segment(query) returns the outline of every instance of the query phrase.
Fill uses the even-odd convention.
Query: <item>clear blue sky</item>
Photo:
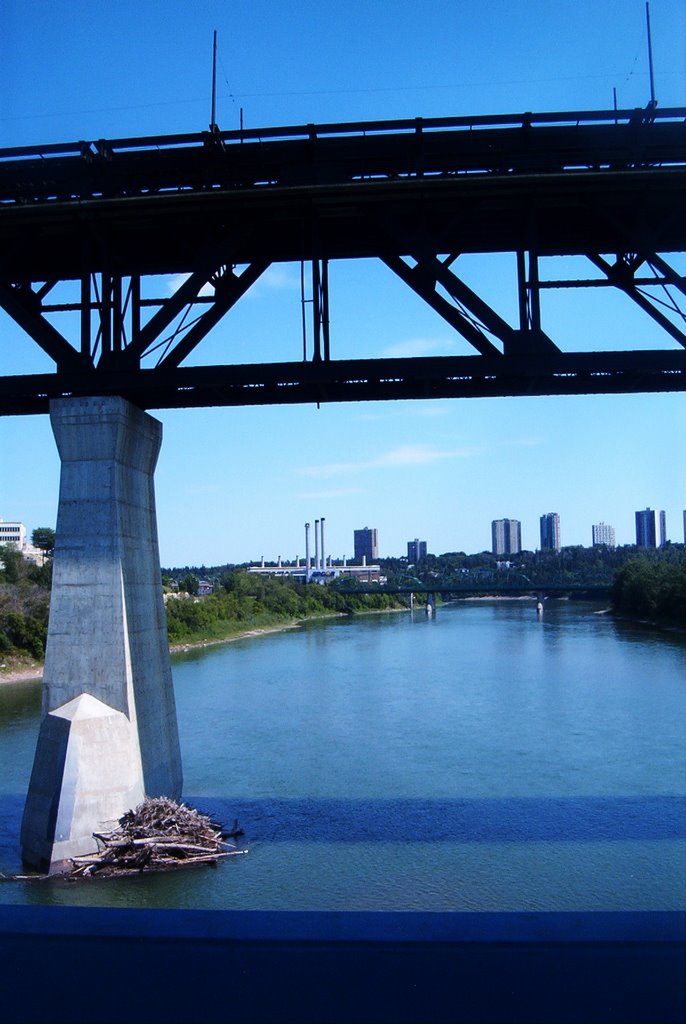
[[[1,0],[0,5],[0,146],[203,130],[210,120],[212,31],[218,29],[218,121],[221,128],[237,128],[242,107],[246,127],[362,119],[611,108],[616,87],[620,107],[644,106],[649,97],[644,1],[640,0],[457,0],[419,3],[396,0],[210,2],[206,0],[113,0],[110,4],[66,0]],[[520,518],[524,547],[537,547],[539,515],[559,511],[563,544],[591,544],[591,524],[603,521],[616,527],[618,544],[634,542],[634,510],[648,506],[666,510],[669,538],[682,542],[686,469],[683,394],[393,403],[158,412],[166,433],[156,478],[161,557],[163,565],[212,564],[304,554],[303,522],[326,516],[328,551],[350,557],[354,528],[376,526],[382,555],[404,554],[407,540],[419,536],[433,552],[488,549],[492,518]],[[340,263],[330,269],[333,358],[465,352],[461,340],[380,264]],[[300,358],[299,270],[287,265],[273,268],[199,348],[196,361],[213,363],[228,349],[236,362]],[[0,518],[24,520],[29,530],[56,522],[59,464],[47,417],[0,418]],[[668,339],[628,299],[595,293],[545,293],[544,328],[566,350],[592,349],[595,338],[608,348],[664,346]],[[682,0],[651,0],[656,92],[659,106],[684,105],[684,5]],[[0,374],[47,371],[53,366],[4,314],[0,318]],[[506,317],[514,317],[511,268],[495,257],[464,264],[468,276]]]

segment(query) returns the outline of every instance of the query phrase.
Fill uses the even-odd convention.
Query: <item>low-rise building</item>
[[[25,525],[20,522],[8,522],[0,518],[0,544],[10,544],[22,552],[27,548],[27,534]]]

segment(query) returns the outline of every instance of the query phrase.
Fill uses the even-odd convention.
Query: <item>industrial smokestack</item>
[[[309,536],[310,526],[309,522],[305,524],[305,560],[306,578],[306,582],[309,582],[310,576],[310,545]]]
[[[316,518],[314,527],[315,537],[314,566],[315,573],[319,570],[319,520]]]
[[[324,537],[324,527],[325,519],[323,516],[320,521],[321,541],[321,568],[323,572],[326,568],[325,552]]]

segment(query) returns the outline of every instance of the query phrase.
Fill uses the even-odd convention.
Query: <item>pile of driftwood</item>
[[[185,805],[164,797],[147,799],[133,810],[129,811],[120,818],[116,829],[107,833],[93,833],[99,849],[91,854],[73,858],[70,877],[87,877],[96,874],[107,876],[128,874],[134,872],[167,870],[178,867],[206,863],[215,863],[220,858],[247,853],[247,850],[228,845],[225,840],[243,834],[236,820],[232,831],[228,832],[207,816]]]

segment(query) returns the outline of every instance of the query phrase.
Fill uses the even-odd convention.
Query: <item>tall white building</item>
[[[602,522],[592,526],[592,546],[600,546],[615,547],[615,528]]]
[[[511,519],[492,520],[492,553],[496,555],[511,554],[518,554],[521,550],[521,525],[520,521]]]

